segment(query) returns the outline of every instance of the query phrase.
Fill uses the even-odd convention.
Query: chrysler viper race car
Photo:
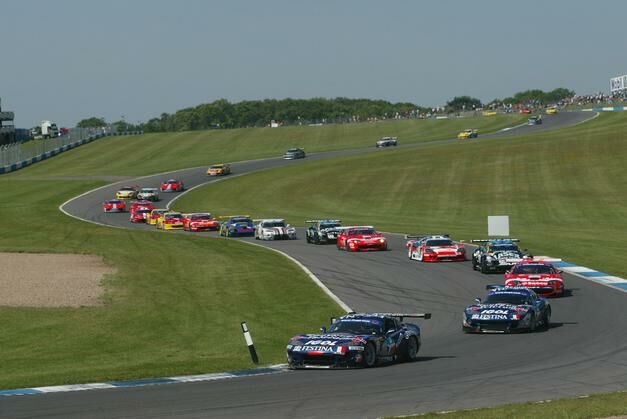
[[[343,227],[339,228],[340,232],[338,236],[336,245],[339,250],[353,251],[366,250],[387,250],[387,239],[380,233],[375,231],[372,226],[353,226],[349,227]]]
[[[289,240],[296,239],[296,229],[288,224],[286,224],[284,219],[263,219],[256,222],[254,235],[257,240]]]
[[[288,160],[305,158],[306,156],[304,149],[300,148],[291,148],[286,151],[283,156],[283,159],[287,159]]]
[[[404,238],[409,239],[406,243],[409,259],[427,262],[450,261],[465,261],[466,257],[465,248],[463,244],[452,241],[448,235],[416,236],[406,235]]]
[[[331,368],[372,367],[381,362],[390,362],[398,360],[407,361],[415,360],[421,345],[421,335],[419,326],[409,323],[403,323],[403,318],[408,317],[429,319],[432,314],[368,313],[357,314],[353,313],[341,317],[333,322],[328,332],[323,327],[320,334],[310,334],[294,336],[287,345],[287,356],[289,368]]]
[[[157,220],[157,224],[156,225],[157,229],[169,230],[176,229],[183,229],[183,220],[182,222],[183,214],[176,212],[166,212],[161,215]]]
[[[155,201],[159,201],[160,197],[159,196],[159,189],[157,188],[142,188],[138,191],[137,195],[137,199],[143,200],[147,200],[155,202]]]
[[[207,175],[212,176],[217,176],[226,175],[231,173],[231,168],[229,164],[217,164],[210,166],[207,171]]]
[[[466,129],[457,134],[457,138],[461,140],[468,139],[477,138],[478,136],[478,131],[475,129]]]
[[[526,259],[514,265],[511,270],[505,272],[505,286],[522,286],[532,289],[535,293],[544,297],[558,297],[564,295],[564,281],[562,275],[562,271],[557,269],[549,262],[532,259]]]
[[[158,220],[161,216],[163,214],[170,211],[169,209],[153,209],[147,217],[146,220],[146,224],[152,225],[156,225]]]
[[[127,187],[123,187],[119,189],[116,193],[116,199],[135,199],[137,196],[137,188],[128,186]]]
[[[124,212],[126,209],[126,205],[124,201],[117,199],[113,199],[111,200],[107,200],[103,202],[103,211],[106,212]]]
[[[255,232],[255,229],[253,221],[249,216],[223,216],[219,218],[226,218],[226,220],[221,223],[219,233],[222,236],[230,237],[243,236],[253,236]]]
[[[161,183],[160,187],[160,191],[163,192],[180,192],[184,190],[184,183],[175,179],[170,179]]]
[[[209,213],[192,213],[188,214],[183,214],[183,229],[187,231],[196,231],[217,230],[219,229],[220,223]]]
[[[377,148],[393,146],[397,146],[397,137],[383,137],[375,143]]]
[[[516,244],[517,239],[489,239],[485,240],[470,240],[474,243],[484,243],[474,251],[472,255],[472,265],[474,270],[479,270],[483,273],[494,272],[505,272],[515,264],[519,262],[526,257]]]
[[[541,327],[547,330],[550,326],[551,308],[547,300],[536,295],[532,290],[522,287],[502,287],[488,285],[490,290],[484,302],[477,298],[475,304],[469,306],[464,310],[462,327],[465,332],[490,333],[506,333],[518,331],[535,331]]]
[[[153,204],[149,201],[134,201],[130,208],[130,222],[145,222],[148,218],[151,212],[155,209]]]
[[[341,227],[341,220],[321,219],[323,220],[309,220],[305,222],[309,226],[306,231],[306,241],[309,243],[319,244],[324,243],[335,243],[340,232],[339,227]]]

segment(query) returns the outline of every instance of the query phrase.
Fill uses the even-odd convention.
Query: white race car
[[[285,223],[285,219],[263,219],[261,220],[255,220],[255,225],[254,238],[260,240],[291,240],[296,239],[296,232],[295,228]]]
[[[375,143],[377,148],[393,146],[397,146],[397,137],[383,137]]]
[[[141,188],[138,192],[136,197],[140,200],[158,201],[160,200],[159,193],[159,189],[157,188]]]

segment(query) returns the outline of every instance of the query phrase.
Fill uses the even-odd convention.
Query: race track
[[[301,228],[298,241],[269,242],[264,245],[282,250],[303,263],[341,299],[356,311],[428,311],[433,313],[433,320],[419,322],[423,330],[423,345],[418,363],[392,365],[366,370],[309,370],[220,381],[11,397],[0,400],[0,417],[57,417],[70,418],[97,417],[118,418],[275,417],[324,418],[368,417],[494,405],[509,402],[552,399],[568,396],[622,390],[627,387],[627,299],[625,293],[572,276],[565,277],[569,293],[565,298],[551,300],[553,315],[551,329],[542,333],[514,335],[466,335],[461,332],[461,312],[475,297],[485,295],[485,284],[503,281],[500,275],[487,276],[473,271],[469,263],[424,264],[407,260],[400,235],[388,235],[391,250],[386,252],[358,253],[338,252],[334,246],[307,245]],[[155,229],[144,225],[130,225],[127,214],[102,214],[100,204],[121,185],[115,184],[93,191],[67,203],[63,209],[73,216],[90,221],[127,228]],[[592,115],[583,113],[561,113],[553,117],[546,117],[544,125],[537,127],[523,126],[499,135],[551,129],[579,122]],[[232,164],[233,172],[239,174],[303,162],[269,159]],[[171,176],[183,180],[188,188],[208,181],[204,167],[176,172]],[[364,149],[314,154],[305,160],[328,158],[360,152],[386,152]],[[170,174],[162,174],[124,183],[155,186]],[[177,195],[162,194],[165,201]]]

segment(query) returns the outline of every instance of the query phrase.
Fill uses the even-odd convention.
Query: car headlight
[[[387,241],[383,238],[380,238],[379,241],[380,243],[384,243]]]
[[[487,261],[493,261],[496,259],[493,256],[489,255],[487,255],[486,258]]]

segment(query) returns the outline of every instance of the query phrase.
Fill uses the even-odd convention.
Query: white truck
[[[31,129],[31,134],[34,139],[45,139],[54,138],[59,136],[59,130],[56,123],[51,121],[43,120],[40,125],[35,127]]]

